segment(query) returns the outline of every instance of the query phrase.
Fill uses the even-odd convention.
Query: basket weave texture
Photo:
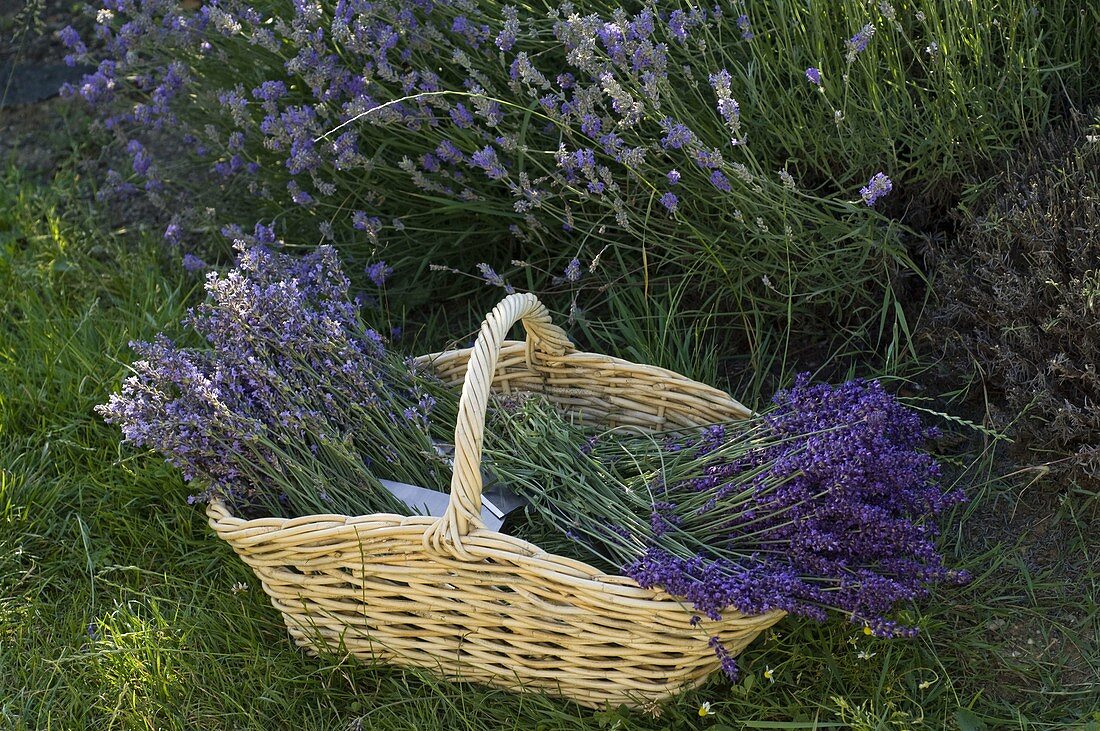
[[[623,704],[642,708],[699,683],[719,665],[707,639],[717,636],[734,655],[784,615],[779,611],[749,617],[730,611],[719,621],[699,617],[684,602],[658,589],[644,589],[627,577],[608,575],[582,562],[545,552],[531,543],[484,528],[480,519],[482,479],[480,454],[489,392],[539,392],[576,420],[649,431],[746,417],[750,411],[725,393],[667,370],[576,350],[534,295],[517,293],[504,299],[486,318],[473,348],[420,356],[445,382],[461,386],[449,507],[441,518],[384,514],[357,516],[331,515],[243,520],[232,515],[223,502],[213,501],[207,508],[210,526],[253,569],[296,643],[311,652],[344,653],[397,665],[431,670],[447,678],[480,681],[513,689],[542,690],[592,707]],[[528,332],[525,343],[503,339],[518,320]]]

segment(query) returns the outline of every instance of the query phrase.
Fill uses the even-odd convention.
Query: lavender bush
[[[152,342],[131,344],[140,357],[118,394],[96,410],[109,422],[121,426],[126,442],[155,450],[202,488],[197,498],[224,497],[242,512],[278,515],[325,513],[406,512],[406,507],[378,485],[379,477],[438,487],[446,485],[450,473],[434,448],[431,416],[437,409],[435,381],[387,350],[379,334],[363,326],[333,249],[324,245],[300,259],[277,250],[272,230],[258,227],[254,243],[239,242],[237,267],[224,275],[209,273],[206,283],[207,299],[190,313],[185,324],[205,342],[194,347],[181,347],[162,335]],[[438,405],[444,424],[449,405]]]
[[[833,114],[855,113],[857,90],[877,83],[873,39],[849,40],[849,23],[867,24],[864,8],[828,20],[808,49],[823,49],[815,58],[771,58],[769,37],[782,32],[768,11],[651,3],[630,11],[609,3],[520,6],[465,0],[247,4],[238,0],[213,0],[192,13],[167,0],[109,0],[97,16],[98,70],[67,91],[102,110],[102,121],[129,153],[131,169],[112,173],[103,196],[144,191],[173,212],[165,236],[176,242],[229,221],[276,220],[288,237],[303,243],[332,240],[359,271],[382,257],[396,270],[388,286],[428,296],[416,276],[430,262],[467,271],[483,263],[487,282],[504,283],[520,267],[528,287],[547,283],[573,261],[593,283],[694,275],[701,301],[740,311],[743,329],[799,311],[854,318],[882,301],[873,295],[891,268],[908,265],[888,218],[863,204],[858,187],[874,173],[893,168],[892,143],[878,142],[848,175],[832,174],[844,160],[794,160],[783,137],[848,138],[859,131],[833,122]],[[786,122],[770,119],[754,68],[769,68],[767,93],[790,100],[793,107],[825,108],[827,129],[804,115]],[[188,147],[190,158],[161,153],[166,135]],[[89,58],[85,41],[69,33],[74,61]],[[802,71],[812,63],[822,68],[809,86]],[[830,80],[845,78],[843,91]]]
[[[889,619],[897,606],[923,596],[937,583],[967,579],[946,567],[936,545],[936,518],[964,500],[961,490],[941,488],[938,464],[921,448],[934,433],[875,382],[852,381],[836,387],[812,384],[802,375],[790,390],[779,392],[770,411],[746,421],[653,438],[609,432],[584,440],[542,401],[527,402],[521,417],[506,422],[506,439],[544,445],[535,457],[522,463],[501,456],[493,468],[533,500],[535,513],[569,540],[556,540],[551,548],[599,561],[649,587],[657,586],[686,599],[702,615],[717,619],[727,610],[755,613],[776,609],[822,621],[834,610],[878,637],[911,636],[917,628]],[[716,642],[714,646],[731,674],[734,663]]]

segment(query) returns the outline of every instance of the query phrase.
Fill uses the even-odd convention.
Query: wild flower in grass
[[[717,189],[722,192],[729,193],[732,189],[728,179],[726,177],[720,170],[714,170],[709,177],[711,184]]]
[[[485,147],[471,155],[470,159],[472,164],[485,171],[486,175],[491,179],[498,180],[504,178],[508,173],[501,164],[497,156],[496,150],[490,145]]]
[[[698,710],[698,715],[701,719],[709,716],[714,715],[711,709],[711,703],[707,701],[701,704]]]
[[[867,23],[862,29],[844,43],[847,49],[847,54],[846,58],[848,63],[852,63],[859,54],[866,50],[875,32],[875,26],[871,23]]]
[[[503,288],[507,294],[511,294],[515,291],[513,287],[505,281],[503,277],[499,274],[487,263],[478,263],[477,268],[481,275],[481,279],[492,286]]]
[[[662,127],[666,133],[660,140],[662,146],[666,149],[680,149],[694,142],[695,136],[687,126],[681,123],[676,122],[669,118],[665,118],[661,123]]]
[[[517,10],[514,6],[506,5],[501,8],[501,13],[504,20],[504,24],[497,36],[495,42],[500,51],[510,51],[515,44],[520,29]]]
[[[678,197],[670,191],[663,194],[660,198],[660,202],[670,214],[675,213],[678,207],[679,201]]]
[[[165,174],[196,165],[202,173],[159,182],[166,218],[178,200],[218,206],[219,216],[280,216],[289,232],[316,231],[318,213],[341,200],[354,200],[374,218],[424,221],[445,200],[458,215],[435,219],[445,235],[418,225],[390,241],[390,226],[371,226],[368,238],[352,235],[365,224],[350,211],[331,216],[332,235],[356,258],[356,277],[370,257],[381,254],[398,270],[409,266],[426,244],[460,247],[453,233],[481,226],[485,245],[514,237],[513,226],[532,244],[545,244],[538,272],[561,271],[573,252],[553,247],[544,232],[563,226],[582,235],[631,236],[647,220],[649,198],[636,195],[638,182],[653,185],[688,158],[706,168],[706,176],[668,177],[668,185],[689,185],[698,233],[684,232],[665,218],[650,232],[660,256],[686,261],[682,236],[711,238],[728,214],[722,196],[706,195],[712,170],[731,173],[711,151],[725,130],[737,145],[744,140],[737,130],[742,110],[731,89],[742,87],[731,50],[701,47],[703,39],[752,34],[749,14],[689,6],[659,13],[642,3],[636,12],[565,6],[546,13],[516,3],[494,6],[397,0],[252,6],[239,0],[206,3],[199,12],[184,11],[163,0],[109,1],[115,18],[103,18],[97,33],[110,41],[101,67],[69,91],[97,104],[120,139],[139,139],[145,148],[137,167]],[[148,144],[155,126],[178,135],[197,160],[171,166],[159,164],[165,146]],[[835,211],[806,196],[793,214],[816,227],[872,212]],[[779,202],[774,180],[761,179],[740,204],[751,218]],[[593,154],[569,170],[531,152],[555,149],[562,140],[570,153],[582,146]],[[713,74],[715,98],[710,106],[694,104],[696,83]],[[755,250],[773,268],[779,247],[777,232]],[[748,247],[722,243],[723,266],[736,265]],[[777,168],[762,138],[764,157],[747,161],[760,170]],[[820,267],[794,267],[810,280],[819,278]],[[247,81],[230,72],[246,63],[253,71]],[[510,179],[526,171],[529,185]],[[65,33],[75,51],[80,37]]]
[[[352,215],[353,227],[357,230],[366,232],[371,239],[376,239],[378,234],[382,228],[382,222],[380,218],[376,216],[369,216],[366,212],[359,210],[355,210]]]
[[[775,670],[768,666],[767,666],[763,673],[763,677],[771,683],[775,683]]]
[[[878,654],[865,648],[860,650],[857,654],[858,659],[866,661],[871,659]]]
[[[750,40],[755,36],[751,30],[751,25],[747,14],[742,14],[737,17],[736,23],[741,33],[742,40]]]
[[[292,180],[287,183],[287,189],[294,203],[301,206],[308,206],[314,202],[313,196],[308,192],[301,188],[297,180]]]
[[[805,75],[809,82],[820,88],[822,87],[822,78],[820,70],[815,67],[810,67],[805,70]]]
[[[862,199],[867,206],[873,206],[882,197],[888,194],[892,189],[892,180],[883,173],[879,172],[874,175],[868,182],[867,186],[861,188],[860,192]]]
[[[933,61],[937,59],[939,54],[939,46],[937,42],[933,41],[924,48],[925,52]]]
[[[88,49],[81,39],[78,32],[71,26],[67,26],[59,32],[59,38],[64,46],[72,52],[64,57],[65,63],[69,66],[75,66],[77,61],[85,57]]]
[[[731,76],[728,70],[723,69],[709,76],[710,83],[718,99],[717,108],[719,115],[730,130],[736,136],[739,130],[740,122],[740,106],[732,96],[731,87]]]
[[[576,283],[580,281],[583,272],[579,261],[577,258],[573,258],[566,267],[564,271],[564,279],[570,283]]]
[[[184,255],[182,261],[182,265],[185,270],[189,272],[197,272],[205,269],[209,266],[202,259],[190,253]]]
[[[372,283],[379,287],[384,286],[390,275],[392,275],[394,270],[384,261],[378,261],[367,265],[365,272]]]

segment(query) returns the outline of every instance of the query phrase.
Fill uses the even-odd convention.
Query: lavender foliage
[[[530,271],[561,272],[585,240],[635,249],[645,227],[649,255],[695,267],[699,246],[718,252],[722,272],[744,272],[742,281],[724,281],[718,290],[745,293],[766,308],[775,295],[761,280],[800,277],[785,290],[848,298],[854,287],[836,271],[864,279],[887,258],[874,212],[843,200],[785,188],[765,173],[778,167],[744,144],[760,113],[737,102],[745,80],[733,75],[751,49],[707,47],[705,39],[731,33],[749,39],[750,17],[703,7],[667,10],[656,4],[596,10],[566,2],[548,12],[525,6],[479,4],[463,0],[342,0],[329,4],[276,2],[256,7],[241,0],[211,0],[191,11],[170,0],[104,0],[94,31],[101,44],[95,51],[75,31],[62,34],[75,60],[94,63],[97,69],[65,92],[97,108],[101,120],[130,152],[126,166],[110,173],[103,198],[145,193],[171,214],[171,240],[184,244],[199,231],[260,215],[279,218],[295,238],[339,241],[356,276],[381,257],[395,270],[386,290],[421,289],[401,274],[420,270],[424,259],[468,271],[481,261],[500,269],[516,240],[525,242]],[[178,176],[179,159],[163,160],[165,134],[186,146],[194,175]],[[810,244],[796,249],[803,262],[790,262],[786,229]],[[614,263],[632,258],[606,256],[599,275],[615,279]],[[763,227],[745,226],[733,212],[766,221]],[[247,82],[225,69],[251,68]],[[680,184],[677,196],[664,195],[667,184]],[[650,215],[658,199],[667,217]],[[785,316],[789,302],[771,303]]]

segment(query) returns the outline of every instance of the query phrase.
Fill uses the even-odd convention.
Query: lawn
[[[849,2],[819,23],[811,7],[777,2],[754,14],[752,28],[730,16],[736,39],[707,36],[711,51],[726,42],[745,120],[761,141],[745,190],[722,190],[729,180],[638,164],[618,181],[626,188],[645,182],[646,193],[608,204],[555,178],[548,208],[521,218],[486,153],[468,166],[478,196],[453,200],[410,184],[401,156],[437,146],[435,127],[389,141],[384,127],[362,132],[378,150],[369,179],[325,157],[322,168],[348,197],[321,211],[288,200],[299,181],[272,146],[248,140],[277,194],[255,200],[229,177],[199,178],[161,130],[147,148],[165,156],[163,197],[109,199],[111,165],[139,186],[146,147],[119,145],[124,135],[65,101],[0,111],[11,144],[0,169],[0,728],[25,729],[938,729],[1100,729],[1100,486],[1089,465],[1095,367],[1082,355],[1077,381],[1052,377],[1043,354],[1032,359],[1049,378],[1042,420],[1004,395],[1004,381],[1023,393],[1034,380],[1023,361],[1047,335],[1094,347],[1100,220],[1086,204],[1100,194],[1089,156],[1011,156],[1098,96],[1088,61],[1100,42],[1072,5],[1052,3],[1040,14],[1013,0],[988,13],[1013,19],[992,31],[977,5],[944,1],[897,5],[905,25],[891,31],[892,7]],[[422,352],[467,339],[482,312],[512,281],[545,295],[581,347],[669,368],[728,390],[757,408],[796,372],[811,370],[826,379],[876,375],[944,432],[934,445],[949,484],[962,484],[969,500],[943,517],[942,549],[949,563],[974,577],[902,609],[898,618],[922,628],[914,639],[880,640],[840,617],[825,623],[787,617],[740,655],[737,683],[716,677],[649,713],[621,708],[594,710],[538,693],[514,693],[335,656],[312,657],[295,647],[255,576],[209,528],[191,486],[157,454],[133,449],[94,412],[130,372],[131,342],[179,332],[180,319],[203,298],[203,276],[176,243],[220,266],[229,260],[219,225],[260,217],[307,245],[330,212],[369,319],[404,352]],[[210,140],[226,137],[228,111],[215,120],[226,58],[254,51],[225,37],[222,58],[179,46],[200,84],[184,125],[215,119]],[[999,321],[1034,259],[1072,239],[1082,253],[1044,268],[1044,287],[1026,306],[1045,307],[1026,325]],[[504,126],[533,145],[593,143],[565,122],[536,129],[538,107],[516,90]],[[61,2],[37,6],[48,30],[5,11],[1,28],[40,38],[33,59],[60,54],[60,27],[81,15]],[[899,181],[878,209],[856,192],[879,164]],[[999,190],[1033,190],[1031,168],[1062,181],[1027,205],[1002,205]],[[877,46],[856,60],[855,34],[864,11],[880,13]],[[984,285],[993,295],[974,295],[966,339],[937,294],[962,302]],[[811,62],[846,70],[842,87],[809,83],[802,69]],[[383,254],[400,270],[391,289],[372,286],[369,266]],[[753,198],[742,206],[758,228],[730,238],[743,220],[715,191]],[[928,51],[924,31],[959,43],[961,62]],[[507,85],[507,66],[493,57],[469,73]],[[1046,443],[1063,399],[1076,431]],[[537,164],[520,152],[515,167],[555,175],[552,150]],[[282,73],[283,50],[257,60],[255,73]],[[682,196],[656,218],[657,185]],[[397,206],[378,230],[361,209]],[[586,270],[579,286],[561,266],[579,258]],[[1023,93],[1004,104],[1001,71]],[[454,139],[475,151],[485,140],[466,130]],[[1010,228],[1042,203],[1049,217]],[[634,143],[664,135],[655,117]],[[673,114],[704,116],[686,96]],[[137,99],[151,85],[120,75]],[[551,37],[542,25],[520,44]],[[787,185],[788,165],[806,189]],[[1051,300],[1076,287],[1080,300]],[[847,111],[845,135],[832,105]],[[647,161],[669,150],[653,143]],[[700,55],[696,74],[716,59]],[[729,141],[721,122],[712,140]],[[623,231],[609,223],[623,209]],[[1062,469],[1080,454],[1080,471]],[[592,13],[613,5],[591,0]]]
[[[4,181],[0,220],[0,285],[8,294],[2,305],[0,335],[0,516],[0,714],[11,728],[440,728],[861,728],[1095,728],[1098,614],[1094,523],[1097,493],[1081,489],[1056,497],[1041,497],[1041,488],[996,478],[996,443],[989,444],[960,477],[972,485],[971,502],[957,515],[959,530],[945,538],[950,556],[976,576],[972,584],[935,597],[918,609],[925,630],[915,642],[876,640],[841,621],[825,625],[787,619],[743,655],[744,678],[734,687],[717,680],[670,703],[659,718],[616,709],[594,712],[554,699],[438,682],[423,674],[308,657],[292,646],[277,615],[245,566],[208,530],[201,508],[187,505],[188,486],[156,457],[119,450],[117,434],[91,411],[126,373],[129,339],[147,338],[177,321],[199,292],[200,281],[167,258],[152,236],[103,229],[92,206],[73,197],[71,177],[38,184],[10,171]],[[711,715],[699,717],[702,703],[709,702]]]

